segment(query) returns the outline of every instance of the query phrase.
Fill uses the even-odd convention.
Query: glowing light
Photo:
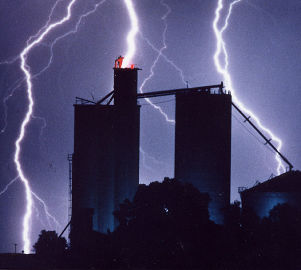
[[[122,64],[124,59],[124,57],[120,56],[115,60],[115,63],[114,68],[122,68]]]
[[[153,50],[155,50],[158,54],[150,69],[150,74],[142,83],[139,89],[140,92],[143,93],[143,89],[145,85],[154,75],[154,70],[161,56],[178,71],[181,77],[184,84],[186,83],[184,79],[183,71],[179,68],[169,59],[162,52],[167,48],[166,41],[167,24],[166,20],[171,11],[170,7],[162,0],[160,2],[161,6],[162,5],[166,8],[166,12],[161,18],[164,22],[164,29],[162,35],[163,45],[159,50],[147,39],[140,33],[141,36]],[[135,37],[139,30],[138,25],[138,21],[137,17],[132,1],[128,0],[124,0],[127,7],[131,23],[131,29],[128,34],[127,39],[128,46],[128,50],[124,58],[122,66],[126,67],[130,65],[129,64],[132,60],[132,58],[136,52]],[[147,98],[146,100],[152,107],[160,112],[164,117],[167,122],[174,124],[175,120],[168,117],[161,107],[152,103],[150,99]]]
[[[223,26],[222,28],[218,28],[218,24],[220,20],[221,15],[220,14],[223,7],[223,0],[218,0],[217,5],[215,12],[215,17],[213,23],[213,29],[215,34],[216,40],[216,50],[214,56],[214,63],[217,70],[223,77],[226,87],[231,90],[233,102],[246,114],[250,116],[251,118],[261,130],[267,134],[272,140],[272,141],[276,142],[278,151],[282,148],[282,142],[279,138],[274,135],[272,131],[263,125],[258,117],[241,102],[236,95],[235,89],[233,86],[231,76],[228,70],[229,61],[228,60],[228,54],[226,49],[226,45],[223,39],[223,33],[227,28],[229,24],[229,19],[231,15],[234,5],[242,1],[240,0],[236,0],[231,3]],[[286,170],[278,154],[274,155],[278,165],[277,168],[277,173],[280,174]],[[220,59],[223,55],[224,65],[221,64]]]
[[[50,31],[58,26],[63,24],[71,18],[71,9],[74,4],[77,0],[71,0],[67,7],[67,15],[62,19],[56,22],[47,25],[43,30],[38,32],[38,34],[30,37],[27,42],[27,45],[21,53],[19,57],[20,57],[21,63],[20,67],[23,72],[24,73],[27,87],[28,109],[26,113],[25,117],[22,122],[17,140],[15,142],[15,149],[14,160],[18,174],[18,176],[23,183],[25,188],[26,198],[26,211],[23,220],[23,233],[22,233],[24,245],[24,253],[30,253],[30,248],[31,244],[30,239],[30,223],[32,212],[33,199],[32,198],[32,193],[29,182],[22,169],[21,162],[20,163],[21,144],[25,136],[26,128],[32,117],[34,103],[32,93],[32,76],[30,72],[30,69],[26,62],[28,54],[35,46],[41,42]]]
[[[157,51],[158,53],[150,69],[150,73],[148,77],[145,78],[141,85],[139,89],[140,92],[143,93],[143,89],[145,85],[154,75],[154,69],[156,66],[163,52],[167,47],[166,40],[167,24],[166,20],[171,11],[170,7],[162,0],[159,2],[165,7],[167,11],[166,12],[161,18],[164,22],[164,28],[162,36],[163,46]],[[145,98],[146,101],[155,109],[159,111],[161,115],[165,118],[166,121],[170,123],[175,124],[175,120],[174,119],[170,119],[166,113],[164,112],[160,106],[154,104],[149,98]],[[146,39],[145,40],[149,43],[147,44],[152,44]],[[152,48],[154,48],[153,45]]]
[[[125,4],[127,8],[131,23],[131,29],[129,32],[127,36],[127,43],[128,47],[127,52],[124,59],[123,65],[124,67],[128,67],[129,66],[136,51],[135,37],[139,30],[138,25],[138,20],[137,15],[135,11],[134,6],[131,0],[124,0]]]

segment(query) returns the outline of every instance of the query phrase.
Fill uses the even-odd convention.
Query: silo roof
[[[241,192],[243,193],[256,192],[301,192],[301,171],[290,171],[285,173],[278,176],[272,178],[264,182],[258,184],[254,186],[243,191]]]

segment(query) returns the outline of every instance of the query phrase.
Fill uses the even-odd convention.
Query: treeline
[[[301,269],[301,212],[285,204],[274,207],[267,218],[259,219],[253,212],[246,209],[242,211],[238,201],[225,210],[225,225],[217,225],[209,219],[208,206],[210,198],[207,194],[203,194],[191,185],[182,183],[172,179],[165,179],[162,183],[154,182],[149,185],[140,185],[133,201],[126,200],[114,214],[120,225],[116,230],[105,235],[94,232],[86,235],[84,243],[76,250],[66,249],[66,242],[62,240],[59,245],[56,240],[46,241],[42,235],[49,233],[44,231],[35,245],[37,256],[49,264],[59,267],[88,267],[111,268],[168,268],[229,269]]]

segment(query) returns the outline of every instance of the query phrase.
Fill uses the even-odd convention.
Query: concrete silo
[[[292,170],[278,176],[272,178],[262,183],[259,183],[254,186],[250,188],[239,188],[239,192],[241,197],[242,205],[242,209],[247,209],[251,210],[261,218],[269,216],[269,211],[278,204],[282,204],[286,203],[301,210],[301,172]]]
[[[113,211],[117,209],[120,203],[126,198],[132,199],[135,193],[139,183],[139,141],[140,119],[140,106],[138,106],[136,97],[137,91],[137,68],[124,68],[115,64],[114,73],[114,90],[113,95],[114,101],[114,105],[107,104],[103,105],[102,102],[90,102],[80,99],[82,103],[74,105],[75,112],[74,133],[74,149],[72,165],[72,210],[71,233],[71,243],[80,243],[84,233],[90,230],[105,233],[109,230],[113,231],[117,224],[113,216]]]
[[[209,193],[210,197],[209,210],[210,218],[217,223],[223,223],[223,209],[230,204],[230,185],[231,163],[231,95],[222,91],[217,93],[210,91],[202,91],[197,93],[179,94],[176,95],[176,116],[175,139],[175,178],[179,180],[191,183],[201,191]]]

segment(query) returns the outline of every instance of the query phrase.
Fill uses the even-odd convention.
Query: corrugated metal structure
[[[262,183],[259,183],[252,187],[248,189],[244,188],[239,188],[239,192],[241,197],[242,205],[242,209],[250,209],[254,211],[258,216],[262,218],[269,215],[269,211],[278,204],[286,203],[297,208],[301,209],[301,172],[292,170],[283,174],[270,179]]]
[[[175,139],[175,178],[179,180],[192,183],[196,187],[202,192],[208,192],[210,196],[209,210],[210,218],[217,223],[222,224],[224,218],[223,209],[230,204],[230,185],[231,163],[231,95],[222,91],[217,93],[210,91],[203,91],[198,93],[176,94],[176,116]]]
[[[139,183],[139,141],[140,119],[140,106],[137,105],[136,97],[137,91],[137,68],[123,68],[114,66],[114,105],[95,103],[91,102],[74,105],[75,112],[74,133],[74,150],[72,166],[72,211],[71,234],[71,243],[80,243],[85,236],[83,234],[90,230],[105,233],[109,230],[113,231],[117,224],[112,213],[119,205],[126,198],[132,199],[135,193]]]

